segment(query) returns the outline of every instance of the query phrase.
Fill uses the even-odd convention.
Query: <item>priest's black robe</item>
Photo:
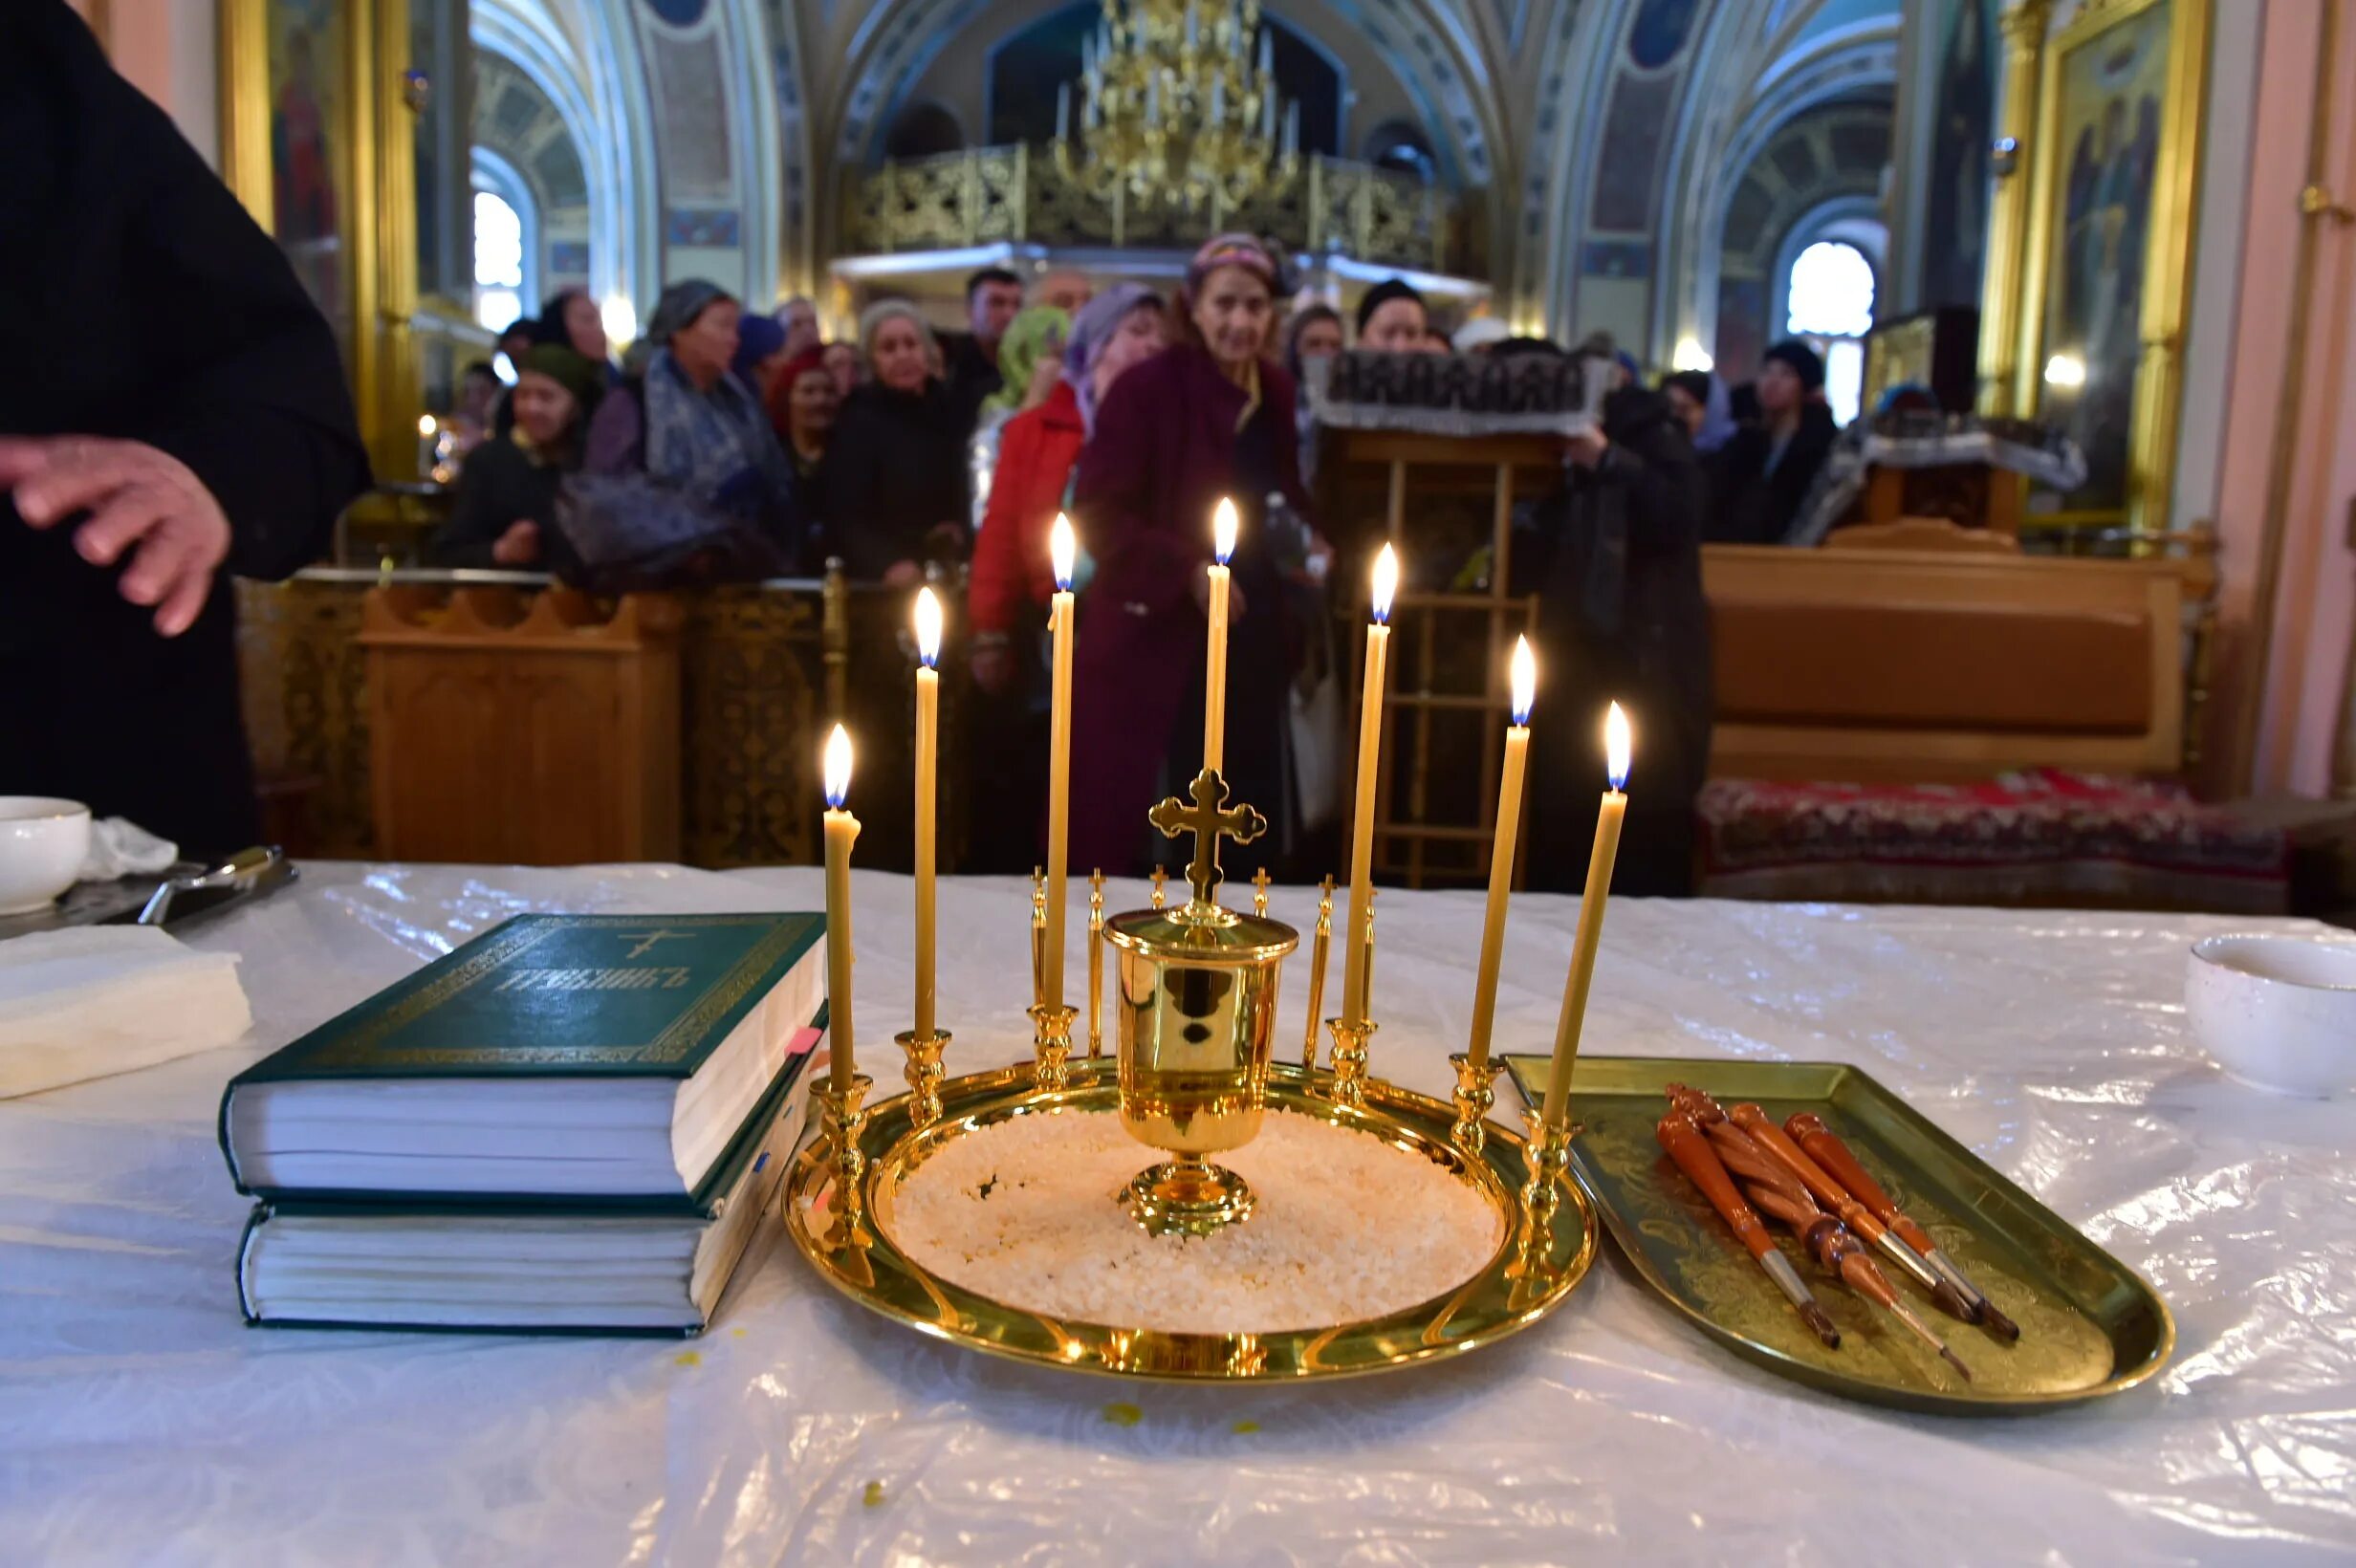
[[[0,435],[80,434],[141,441],[179,458],[206,484],[229,520],[233,544],[203,614],[183,636],[166,640],[153,629],[153,611],[120,597],[116,568],[92,567],[73,550],[73,521],[34,532],[0,494],[0,793],[65,795],[129,817],[200,854],[242,846],[259,837],[258,815],[239,708],[230,574],[279,578],[320,555],[338,510],[369,481],[332,333],[281,253],[154,103],[114,73],[86,27],[60,0],[8,0],[0,6]]]

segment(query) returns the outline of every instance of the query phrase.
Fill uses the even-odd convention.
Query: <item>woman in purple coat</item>
[[[1183,865],[1191,841],[1166,844],[1145,819],[1156,799],[1182,792],[1200,768],[1212,511],[1221,497],[1233,499],[1242,522],[1232,568],[1224,773],[1233,800],[1248,800],[1272,823],[1271,833],[1247,849],[1223,846],[1230,876],[1282,859],[1298,818],[1287,754],[1287,691],[1299,638],[1288,623],[1282,573],[1264,512],[1275,494],[1306,516],[1298,466],[1294,383],[1281,367],[1265,358],[1275,322],[1278,266],[1255,238],[1230,233],[1208,242],[1191,261],[1179,300],[1177,343],[1123,375],[1109,393],[1077,468],[1073,518],[1096,570],[1079,600],[1075,664],[1071,864],[1132,875],[1151,859]]]

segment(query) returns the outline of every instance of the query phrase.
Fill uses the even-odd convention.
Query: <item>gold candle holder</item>
[[[1101,1058],[1102,1055],[1102,1002],[1103,968],[1104,877],[1100,867],[1092,871],[1088,941],[1088,1058]]]
[[[1371,1021],[1336,1018],[1325,1020],[1333,1038],[1331,1075],[1320,1091],[1335,1102],[1353,1107],[1363,1107],[1370,1039],[1379,1027]]]
[[[1320,896],[1313,940],[1302,1060],[1304,1072],[1314,1070],[1333,912],[1333,879],[1329,874],[1320,883]]]
[[[1031,953],[1034,1000],[1034,1008],[1043,1005],[1045,1000],[1046,950],[1046,891],[1044,867],[1035,867],[1032,878]]]
[[[835,1170],[835,1210],[841,1236],[846,1242],[863,1228],[863,1180],[868,1161],[860,1142],[867,1115],[862,1104],[873,1082],[866,1075],[854,1075],[837,1088],[831,1075],[813,1085],[812,1098],[820,1118],[820,1140]]]
[[[904,1075],[910,1090],[910,1127],[920,1129],[939,1119],[943,1110],[939,1088],[944,1073],[942,1058],[951,1037],[948,1031],[922,1033],[912,1031],[897,1034],[896,1040],[907,1057]]]
[[[1451,1142],[1468,1156],[1478,1158],[1484,1151],[1486,1137],[1485,1122],[1494,1102],[1494,1079],[1499,1068],[1494,1060],[1473,1061],[1468,1055],[1458,1054],[1451,1056],[1457,1075],[1457,1084],[1452,1096],[1458,1117],[1451,1131]]]
[[[1571,1141],[1580,1128],[1567,1122],[1558,1124],[1548,1121],[1541,1107],[1526,1111],[1529,1178],[1521,1193],[1522,1205],[1537,1223],[1549,1224],[1560,1202],[1562,1182],[1566,1180]]]
[[[1035,1022],[1035,1088],[1041,1093],[1057,1093],[1068,1088],[1072,1028],[1077,1016],[1077,1010],[1069,1005],[1052,1006],[1042,1003],[1028,1010]]]

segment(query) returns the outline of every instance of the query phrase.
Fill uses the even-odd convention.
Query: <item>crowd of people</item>
[[[1173,295],[1058,270],[1033,283],[993,267],[968,280],[965,332],[937,334],[913,303],[888,298],[866,308],[852,342],[827,342],[806,298],[754,316],[714,284],[689,281],[665,291],[628,363],[614,359],[594,303],[570,290],[502,338],[514,383],[503,392],[486,365],[470,369],[459,417],[483,428],[435,551],[445,564],[532,568],[596,581],[601,563],[639,571],[722,560],[733,576],[812,571],[835,557],[853,579],[911,588],[935,565],[971,565],[966,632],[978,721],[970,728],[974,820],[1023,821],[1043,795],[1048,530],[1057,512],[1071,515],[1080,538],[1072,847],[1077,863],[1133,871],[1158,853],[1143,826],[1147,806],[1199,768],[1210,514],[1221,497],[1234,501],[1242,523],[1231,569],[1228,778],[1276,827],[1235,862],[1298,867],[1310,820],[1292,698],[1334,666],[1324,580],[1331,558],[1303,484],[1317,452],[1304,381],[1348,345],[1389,353],[1596,355],[1610,380],[1599,432],[1566,444],[1561,490],[1523,512],[1514,588],[1535,594],[1557,722],[1537,759],[1537,789],[1582,799],[1601,769],[1582,711],[1607,692],[1635,708],[1647,737],[1647,811],[1630,822],[1621,864],[1631,891],[1678,891],[1690,873],[1690,803],[1707,766],[1710,711],[1709,631],[1697,554],[1703,541],[1775,543],[1792,527],[1834,437],[1821,357],[1802,341],[1776,345],[1752,384],[1733,389],[1712,372],[1679,372],[1647,388],[1635,360],[1598,336],[1572,352],[1480,316],[1445,332],[1418,290],[1395,278],[1367,289],[1350,315],[1295,294],[1281,256],[1251,235],[1226,234],[1200,249]],[[1533,883],[1576,886],[1588,836],[1575,812],[1535,817]],[[973,845],[975,869],[1020,870],[1035,856],[1029,840]],[[637,554],[614,542],[651,512],[667,518]]]

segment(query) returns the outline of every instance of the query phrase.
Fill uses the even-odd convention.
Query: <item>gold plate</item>
[[[1571,1295],[1592,1263],[1601,1239],[1595,1210],[1575,1185],[1565,1183],[1551,1222],[1534,1224],[1517,1193],[1528,1176],[1523,1140],[1492,1123],[1480,1157],[1469,1159],[1449,1138],[1455,1109],[1448,1103],[1382,1082],[1368,1082],[1364,1106],[1343,1108],[1311,1092],[1331,1077],[1281,1062],[1268,1068],[1267,1104],[1365,1131],[1449,1166],[1475,1184],[1504,1222],[1500,1246],[1483,1268],[1452,1292],[1409,1309],[1367,1320],[1261,1334],[1186,1334],[1054,1319],[971,1292],[934,1275],[903,1253],[889,1237],[897,1186],[940,1143],[1013,1117],[1053,1110],[1117,1115],[1118,1084],[1114,1061],[1104,1058],[1071,1062],[1067,1087],[1052,1094],[1036,1092],[1030,1063],[943,1082],[944,1117],[921,1130],[911,1130],[906,1094],[875,1106],[859,1140],[868,1158],[862,1187],[865,1213],[846,1237],[834,1198],[835,1165],[822,1137],[805,1145],[786,1182],[785,1213],[795,1242],[826,1279],[861,1304],[921,1332],[988,1354],[1074,1370],[1156,1380],[1199,1382],[1280,1381],[1364,1374],[1456,1355],[1495,1341],[1538,1319]],[[1364,1215],[1370,1245],[1379,1241],[1382,1217]],[[1139,1145],[1141,1167],[1153,1151]]]
[[[1640,1276],[1706,1333],[1741,1355],[1794,1380],[1852,1399],[1923,1412],[2014,1415],[2077,1403],[2131,1388],[2158,1372],[2174,1347],[2174,1326],[2166,1305],[2141,1278],[1855,1066],[1837,1063],[1783,1063],[1658,1057],[1582,1056],[1574,1071],[1572,1171]],[[1661,1150],[1653,1135],[1669,1081],[1688,1083],[1729,1104],[1756,1100],[1778,1123],[1799,1110],[1820,1115],[1898,1203],[2022,1330],[2018,1345],[1915,1304],[1974,1374],[1967,1384],[1897,1324],[1816,1269],[1790,1234],[1770,1229],[1842,1331],[1842,1348],[1829,1350],[1814,1337],[1706,1200]],[[1544,1056],[1508,1056],[1506,1066],[1531,1104],[1542,1100],[1551,1063]]]

